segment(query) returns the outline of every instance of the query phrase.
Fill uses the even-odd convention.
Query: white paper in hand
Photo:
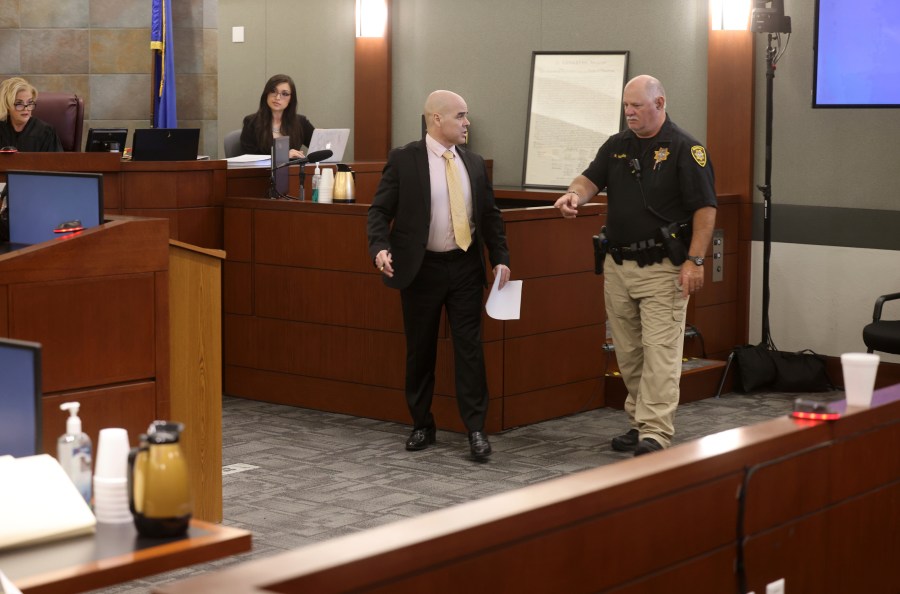
[[[519,319],[520,315],[521,294],[523,281],[519,280],[509,280],[501,291],[499,288],[500,275],[497,275],[486,303],[486,312],[492,318],[500,320],[510,320]]]

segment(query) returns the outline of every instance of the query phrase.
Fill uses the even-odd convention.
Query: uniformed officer
[[[632,428],[611,440],[614,451],[633,451],[636,456],[669,447],[674,433],[674,412],[678,404],[686,310],[690,296],[702,288],[704,281],[704,256],[711,240],[716,211],[713,168],[703,145],[677,126],[666,115],[666,96],[661,82],[650,76],[641,74],[627,83],[622,98],[628,129],[611,137],[602,145],[589,167],[570,184],[567,191],[554,204],[567,219],[576,217],[579,207],[605,188],[608,195],[607,237],[612,254],[606,256],[604,291],[607,314],[618,365],[628,391],[625,407]]]

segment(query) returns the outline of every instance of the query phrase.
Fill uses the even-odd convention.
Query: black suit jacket
[[[430,177],[426,144],[423,139],[392,150],[389,155],[377,190],[368,212],[367,230],[370,256],[373,261],[380,250],[391,250],[394,274],[392,278],[382,276],[386,285],[401,290],[410,284],[420,269],[426,251],[431,214]],[[509,265],[509,256],[501,213],[495,203],[493,192],[482,157],[457,145],[457,151],[467,170],[470,181],[476,244],[472,246],[483,254],[486,246],[492,268],[499,264]],[[486,283],[487,277],[482,256],[481,261]]]
[[[256,113],[245,116],[240,139],[242,151],[246,154],[270,154],[272,142],[271,129],[268,134],[268,141],[263,146],[259,145],[256,135],[257,125],[256,118]],[[297,114],[294,128],[290,132],[289,148],[299,150],[304,146],[309,146],[315,128],[303,114]]]

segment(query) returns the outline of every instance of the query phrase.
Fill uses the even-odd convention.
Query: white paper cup
[[[843,353],[841,357],[845,393],[848,406],[865,407],[870,407],[880,358],[877,354],[867,353]]]
[[[116,510],[111,511],[107,510],[95,510],[95,516],[98,523],[111,524],[121,524],[133,522],[133,518],[127,507],[124,511]]]
[[[100,430],[99,434],[95,465],[95,477],[106,479],[125,479],[127,475],[127,462],[129,451],[129,444],[127,430],[122,428],[106,428]]]
[[[131,521],[132,517],[130,510],[126,478],[112,479],[95,476],[93,481],[94,493],[93,510],[98,522],[105,523],[123,523]]]

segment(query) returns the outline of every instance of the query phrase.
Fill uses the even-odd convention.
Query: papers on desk
[[[96,520],[90,508],[55,458],[44,454],[19,458],[0,457],[0,549],[36,543],[91,533],[95,530]]]
[[[519,319],[520,315],[521,294],[523,281],[519,280],[509,280],[502,290],[499,289],[500,275],[496,275],[493,285],[485,306],[487,314],[492,318],[500,320],[512,320]]]
[[[239,156],[227,158],[226,159],[229,168],[240,167],[270,167],[271,161],[271,155],[263,155],[245,154]]]

